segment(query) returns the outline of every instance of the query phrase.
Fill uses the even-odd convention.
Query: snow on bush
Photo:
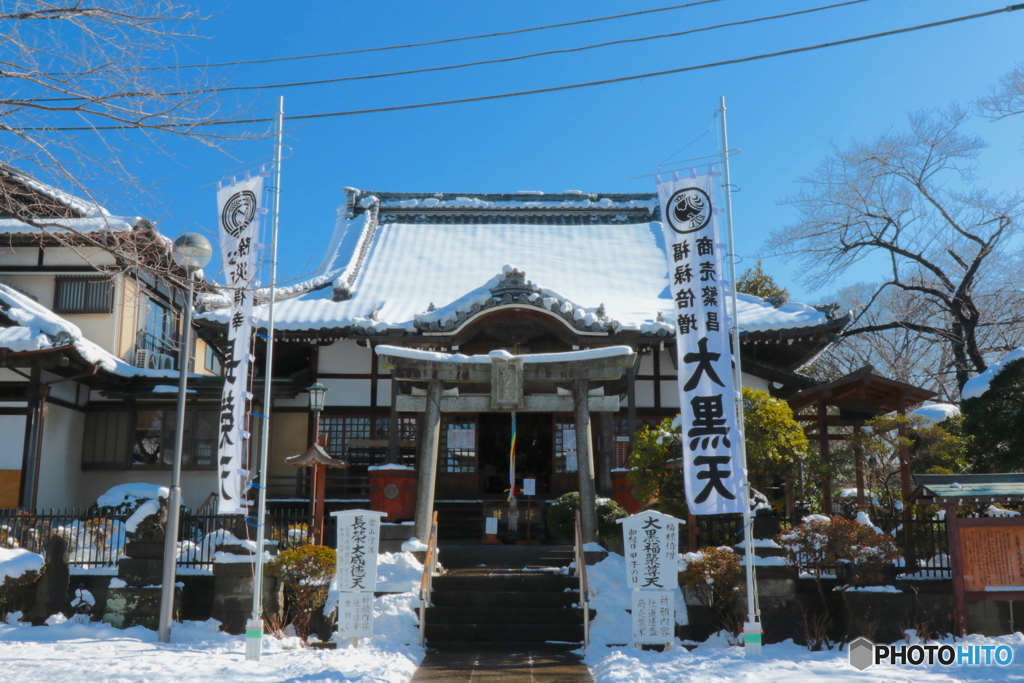
[[[18,548],[0,548],[0,584],[7,578],[18,579],[30,571],[38,573],[42,568],[44,561],[42,555]]]

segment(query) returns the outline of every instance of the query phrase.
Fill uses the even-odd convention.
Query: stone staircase
[[[433,580],[432,606],[427,609],[426,636],[428,646],[435,649],[458,649],[468,645],[545,643],[580,644],[583,639],[582,611],[579,606],[578,578],[559,569],[573,560],[573,548],[569,546],[441,546],[440,558],[448,573]]]

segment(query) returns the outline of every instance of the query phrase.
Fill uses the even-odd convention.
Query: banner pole
[[[278,232],[281,184],[281,169],[283,138],[283,96],[280,96],[276,121],[276,137],[274,155],[274,184],[272,188],[271,252],[269,284],[268,321],[267,328],[262,427],[259,460],[258,511],[255,531],[257,544],[254,582],[252,615],[246,626],[246,660],[259,661],[261,656],[263,629],[263,623],[261,619],[264,572],[264,562],[266,503],[268,476],[269,419],[271,414],[272,390],[272,373],[274,338],[274,313],[277,261]]]
[[[747,595],[747,620],[744,625],[745,654],[748,659],[761,658],[761,627],[757,608],[752,518],[750,508],[750,493],[745,442],[745,431],[742,392],[742,378],[737,294],[736,289],[736,261],[731,192],[731,183],[725,97],[721,95],[720,104],[722,143],[722,157],[729,255],[729,274],[731,293],[731,335],[734,361],[733,366],[735,395],[736,423],[740,433],[739,444],[742,472],[742,489],[744,498],[743,515],[743,525],[745,540],[746,589]]]

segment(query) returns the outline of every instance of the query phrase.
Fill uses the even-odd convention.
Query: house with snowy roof
[[[275,382],[322,383],[328,390],[319,426],[331,455],[349,465],[331,472],[326,497],[341,506],[367,498],[369,469],[384,465],[418,467],[424,387],[396,359],[417,356],[395,352],[396,347],[467,359],[499,352],[526,357],[627,346],[637,359],[619,378],[590,383],[590,395],[605,397],[591,424],[598,491],[610,492],[612,471],[624,465],[632,434],[640,427],[679,413],[674,318],[657,198],[652,194],[566,192],[493,194],[371,192],[348,188],[322,266],[306,281],[287,288],[275,308]],[[489,409],[480,399],[492,391],[487,382],[444,382],[436,488],[438,501],[503,500],[508,490],[510,411]],[[740,294],[739,307],[744,384],[784,397],[816,384],[797,371],[835,340],[849,318],[834,307],[815,307]],[[546,499],[577,489],[574,420],[571,404],[558,401],[572,392],[567,382],[527,380],[524,393],[541,408],[517,412],[517,477],[535,479],[537,496]],[[271,422],[269,498],[281,502],[308,497],[301,474],[284,460],[312,443],[314,426],[304,394],[274,400]],[[212,309],[198,315],[209,331],[226,327],[226,309]],[[266,328],[266,310],[261,310],[259,326]]]
[[[166,482],[171,450],[167,442],[171,435],[179,353],[180,315],[184,295],[167,274],[170,243],[144,218],[117,216],[96,203],[54,188],[8,165],[0,164],[0,435],[0,507],[85,507],[112,484],[147,478]],[[216,403],[208,409],[192,408],[190,467],[209,475],[215,442]],[[212,352],[201,340],[191,351],[194,370],[210,375],[219,370]]]

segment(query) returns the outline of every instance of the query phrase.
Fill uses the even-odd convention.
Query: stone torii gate
[[[605,381],[618,380],[635,363],[636,355],[630,347],[619,346],[562,353],[515,355],[496,350],[485,356],[454,355],[390,346],[377,346],[376,351],[384,368],[391,371],[393,381],[426,385],[426,396],[399,394],[395,396],[396,411],[424,413],[416,507],[415,535],[422,540],[428,538],[436,484],[441,417],[442,413],[493,412],[572,412],[575,416],[580,504],[584,542],[598,541],[593,444],[590,413],[595,412],[616,412],[619,408],[618,396],[591,396],[591,390]],[[529,382],[541,389],[569,385],[570,395],[551,393],[526,394],[524,388]],[[458,389],[480,390],[471,385],[489,385],[489,393],[459,395]],[[446,389],[456,389],[456,395],[443,395]]]

